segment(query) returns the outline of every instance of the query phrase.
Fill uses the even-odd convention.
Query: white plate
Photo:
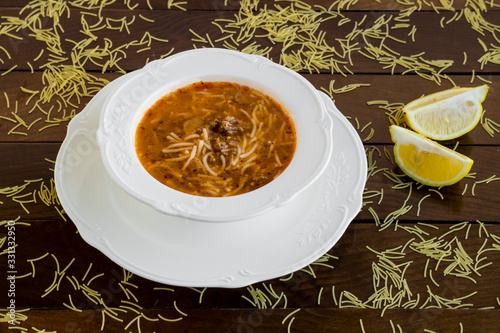
[[[312,84],[299,74],[262,56],[252,55],[226,49],[206,48],[181,52],[167,58],[153,61],[130,75],[112,92],[102,108],[97,138],[103,164],[111,178],[129,195],[165,214],[210,222],[231,222],[251,218],[287,204],[319,178],[330,160],[332,148],[332,119],[328,116],[323,100]],[[151,176],[142,165],[137,156],[135,141],[137,128],[146,111],[163,96],[181,87],[200,81],[227,81],[250,86],[274,98],[292,116],[297,137],[297,143],[292,161],[279,177],[262,187],[250,192],[228,197],[198,197],[172,189]],[[198,202],[195,208],[193,201]]]
[[[107,95],[121,83],[119,78],[103,89],[92,99],[84,110],[70,122],[68,132],[57,157],[55,169],[55,182],[60,201],[67,214],[75,224],[84,240],[122,267],[144,278],[171,285],[197,287],[219,287],[234,288],[285,275],[305,267],[329,250],[338,240],[360,210],[367,169],[363,146],[356,132],[325,94],[321,94],[334,121],[334,144],[332,158],[324,174],[316,182],[287,205],[257,217],[233,223],[206,223],[165,215],[129,196],[109,178],[102,163],[95,137],[102,106]]]

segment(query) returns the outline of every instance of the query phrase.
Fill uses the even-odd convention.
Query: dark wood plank
[[[96,92],[106,83],[121,75],[114,73],[92,73],[92,82],[86,81],[89,96],[65,98],[55,95],[50,101],[46,101],[41,95],[46,85],[41,72],[18,72],[9,73],[8,79],[0,80],[0,141],[27,141],[61,142],[66,134],[67,125],[72,116],[82,110]],[[22,89],[39,92],[34,95]],[[96,88],[93,93],[89,88]],[[85,96],[83,88],[80,93]],[[100,80],[106,80],[101,84]]]
[[[210,288],[205,290],[166,286],[130,274],[125,284],[125,271],[83,240],[70,220],[65,222],[56,210],[62,208],[56,203],[45,205],[35,191],[51,189],[55,156],[65,135],[67,122],[39,131],[54,118],[80,112],[91,97],[84,97],[73,106],[58,107],[64,101],[57,97],[41,106],[44,112],[53,108],[49,117],[38,109],[31,110],[36,100],[20,89],[41,90],[48,84],[41,79],[50,52],[46,49],[38,61],[33,60],[46,45],[37,40],[26,29],[16,33],[23,41],[0,35],[0,45],[6,49],[11,59],[0,49],[0,75],[17,65],[12,72],[0,76],[0,122],[0,193],[0,221],[19,218],[16,228],[16,269],[20,278],[16,280],[16,310],[32,308],[19,326],[35,331],[80,332],[162,332],[166,330],[178,332],[410,332],[496,332],[499,326],[500,290],[497,282],[500,260],[499,197],[498,180],[488,184],[475,182],[498,176],[500,135],[490,137],[480,125],[463,137],[445,142],[475,160],[472,170],[474,178],[467,178],[452,186],[434,189],[412,183],[411,196],[408,188],[394,189],[395,182],[380,172],[369,178],[366,187],[366,204],[338,242],[328,251],[329,257],[289,276],[255,284],[250,288],[228,289]],[[451,20],[456,13],[444,10],[434,11],[432,5],[422,4],[422,11],[411,14],[409,23],[417,27],[415,43],[408,34],[412,28],[396,27],[399,10],[412,7],[395,1],[360,0],[336,3],[332,9],[341,11],[341,16],[323,23],[327,42],[340,50],[340,41],[365,17],[361,28],[369,28],[378,20],[391,18],[388,27],[392,36],[405,40],[405,44],[387,39],[384,44],[405,56],[421,53],[426,60],[452,59],[453,65],[444,72],[459,86],[476,86],[483,83],[477,75],[490,82],[490,91],[484,104],[485,116],[499,123],[498,65],[491,63],[482,68],[479,59],[485,53],[479,39],[492,51],[497,43],[492,33],[479,34],[463,16],[457,23]],[[114,48],[144,36],[146,32],[170,42],[153,41],[149,50],[143,50],[144,45],[129,47],[118,66],[130,72],[174,49],[174,53],[208,44],[194,41],[190,28],[202,35],[208,33],[213,40],[223,36],[212,21],[217,18],[232,18],[240,9],[240,0],[190,0],[176,8],[163,0],[112,1],[102,12],[104,18],[134,20],[129,32],[105,29],[94,32],[99,39],[88,47],[87,52],[111,39]],[[395,75],[379,61],[366,58],[354,51],[351,64],[345,64],[355,75],[301,73],[317,88],[327,88],[333,79],[337,88],[353,84],[370,84],[346,93],[333,94],[336,105],[349,119],[363,140],[374,129],[373,137],[363,142],[376,169],[400,174],[399,168],[384,156],[384,148],[392,157],[392,143],[389,136],[387,110],[368,102],[383,99],[396,108],[422,95],[451,87],[452,83],[442,76],[441,86],[411,73]],[[62,47],[65,56],[69,57],[74,45],[66,39],[78,41],[87,38],[81,33],[80,10],[72,9],[70,18],[62,17]],[[9,15],[16,17],[29,0],[5,0],[0,2],[1,22]],[[89,62],[84,66],[87,73],[110,81],[120,76],[116,66],[101,73],[101,67]],[[393,309],[382,310],[404,287],[396,282],[402,277],[411,295]],[[497,6],[491,1],[480,13],[489,22],[500,26]],[[415,247],[426,243],[447,251],[442,262]],[[66,277],[86,284],[96,291],[101,304],[96,304]],[[253,38],[264,47],[272,46],[271,57],[277,62],[281,52],[281,43],[274,45],[264,38]],[[61,270],[69,264],[58,288],[47,293],[57,271],[56,258]],[[385,224],[383,220],[405,204],[413,206],[408,212]],[[462,309],[449,309],[427,300],[431,293]],[[34,126],[28,131],[22,126],[17,129],[29,135],[7,134],[20,119]],[[374,292],[386,286],[390,291],[385,302],[373,302]],[[267,297],[261,299],[261,306],[274,309],[259,309],[248,300],[255,301],[252,290],[257,290]],[[461,0],[453,2],[453,7],[471,9],[481,3]],[[107,315],[102,329],[103,304],[114,309],[118,321]],[[349,309],[349,294],[364,306],[375,309]],[[28,186],[13,197],[4,192],[7,187]],[[0,251],[6,251],[6,229],[0,227]],[[3,278],[0,282],[0,294],[6,296],[10,282]],[[28,214],[17,201],[30,200],[34,192],[38,202],[25,204]],[[405,272],[391,277],[383,274],[395,269],[392,263]],[[261,0],[258,7],[274,8],[275,1]],[[307,1],[311,5],[330,6],[334,1]],[[70,304],[69,295],[72,301],[82,312],[71,311],[63,304]],[[366,45],[362,38],[357,38],[358,46],[363,51]],[[403,309],[406,300],[414,301],[413,308]],[[42,20],[43,28],[51,27],[51,20]],[[341,17],[348,17],[351,21],[339,26]],[[91,15],[85,14],[89,24],[97,22]],[[398,182],[411,182],[407,176],[400,176]],[[394,74],[402,74],[405,68],[397,66]],[[370,210],[376,213],[382,224],[377,224]],[[5,252],[0,265],[6,271]],[[147,23],[138,14],[156,21]],[[465,272],[465,277],[452,275],[460,271]],[[164,322],[158,315],[176,321]],[[278,2],[278,6],[287,6],[290,2]],[[282,299],[269,292],[271,287]],[[1,323],[1,332],[9,325]],[[55,65],[71,64],[69,60]],[[32,75],[28,61],[35,69]],[[42,260],[29,262],[44,255]],[[83,10],[97,14],[97,10]],[[9,108],[4,93],[9,97]]]
[[[146,9],[163,10],[167,9],[176,10],[182,10],[181,8],[188,10],[212,10],[216,11],[235,10],[240,9],[240,1],[234,0],[221,0],[205,1],[201,0],[179,1],[174,1],[169,6],[169,2],[160,0],[138,1],[118,1],[110,2],[105,8],[122,9]],[[334,4],[336,2],[329,0],[306,0],[301,2],[313,6],[322,6],[328,9],[332,4],[334,10],[372,10],[376,11],[385,10],[399,10],[413,6],[387,0],[383,1],[375,1],[367,0]],[[24,7],[32,1],[26,0],[5,0],[0,3],[0,7]],[[422,10],[434,10],[432,4],[439,9],[442,5],[439,1],[430,0],[420,4]],[[453,1],[453,8],[457,10],[466,7],[466,0]],[[262,0],[258,2],[262,6],[266,5],[271,6],[275,3],[271,0]],[[488,5],[487,8],[489,11],[498,9],[494,6]],[[172,5],[175,3],[180,3],[179,7]],[[71,1],[66,1],[72,8]]]
[[[383,198],[379,205],[380,196],[368,200],[374,202],[370,205],[382,220],[395,211],[402,208],[407,198],[406,206],[413,206],[401,219],[405,219],[429,221],[438,220],[479,220],[487,222],[496,222],[500,221],[496,208],[497,207],[500,188],[496,182],[473,184],[491,178],[498,179],[500,161],[497,147],[469,146],[462,147],[458,146],[457,151],[471,157],[475,162],[470,172],[474,174],[474,178],[465,178],[453,185],[437,189],[426,186],[419,187],[414,181],[412,185],[412,189],[394,190],[393,186],[397,184],[385,176],[383,172],[377,173],[367,181],[367,189],[379,191],[383,189]],[[388,170],[400,175],[400,182],[411,182],[411,179],[403,174],[395,163],[391,164],[384,155],[384,147],[376,146],[378,150],[373,153],[374,160],[378,168]],[[373,218],[367,209],[363,209],[358,218],[370,220]],[[378,158],[378,151],[381,151],[382,158]],[[392,156],[392,147],[387,147]]]
[[[150,281],[135,275],[125,276],[125,271],[87,243],[76,233],[76,228],[71,222],[18,220],[31,225],[16,225],[16,265],[17,275],[23,277],[16,280],[16,303],[18,308],[62,308],[64,303],[69,304],[69,295],[77,308],[100,308],[99,299],[110,307],[118,307],[131,302],[145,308],[173,309],[175,302],[182,309],[213,308],[256,308],[249,300],[256,302],[250,290],[258,291],[269,299],[261,298],[259,308],[314,308],[349,307],[347,292],[356,297],[363,306],[381,310],[393,301],[389,297],[386,304],[369,301],[375,292],[374,285],[380,279],[376,290],[381,290],[386,285],[393,290],[392,297],[404,288],[395,281],[383,275],[390,271],[374,250],[381,253],[393,248],[393,257],[389,262],[399,265],[404,274],[395,270],[394,277],[403,278],[411,294],[397,308],[409,301],[417,308],[431,308],[438,304],[434,301],[426,302],[430,291],[446,299],[457,299],[468,296],[454,306],[468,303],[467,308],[479,309],[492,306],[498,308],[497,300],[499,293],[495,272],[500,264],[500,251],[498,247],[500,228],[499,224],[488,224],[483,227],[474,221],[460,229],[453,223],[434,223],[432,228],[415,222],[402,221],[398,229],[389,228],[382,230],[373,223],[352,223],[338,242],[327,253],[331,256],[291,275],[255,284],[248,288],[231,289],[209,288],[205,290],[168,286]],[[452,263],[461,245],[476,267],[492,262],[489,266],[477,270],[478,275],[471,270],[467,277],[458,277],[446,272]],[[449,244],[450,253],[442,261],[415,250],[420,241],[428,241],[431,245],[433,240],[442,239],[441,244]],[[58,263],[61,271],[68,267],[60,278],[59,288],[49,291],[57,271]],[[413,228],[418,227],[425,232],[421,234],[422,239],[402,227]],[[83,284],[95,291],[97,296],[93,300],[86,295]],[[380,268],[381,275],[375,274],[374,265]],[[46,255],[41,260],[29,261]],[[81,288],[76,287],[77,280]]]
[[[325,41],[341,53],[342,47],[340,41],[355,29],[369,29],[377,25],[380,20],[388,20],[379,29],[383,34],[388,29],[391,36],[407,42],[402,43],[386,38],[384,45],[406,57],[420,55],[420,63],[426,61],[449,60],[454,64],[442,73],[471,73],[472,70],[498,73],[498,67],[490,62],[483,67],[477,62],[485,52],[478,41],[479,37],[486,46],[496,41],[491,34],[481,35],[473,30],[464,17],[441,28],[441,21],[452,20],[454,13],[417,12],[410,16],[409,28],[397,28],[399,23],[396,19],[397,12],[362,12],[348,12],[344,15],[352,21],[339,25],[340,17],[324,21],[320,29],[326,31]],[[150,49],[144,51],[145,45],[135,46],[125,49],[127,56],[120,54],[115,55],[124,58],[117,62],[119,67],[112,67],[107,70],[132,70],[142,67],[146,61],[156,59],[174,49],[177,52],[193,48],[193,43],[198,47],[211,47],[208,43],[192,42],[195,38],[190,29],[203,36],[208,33],[213,41],[223,37],[218,27],[212,24],[213,20],[220,18],[233,18],[234,12],[193,11],[131,11],[110,9],[102,12],[103,21],[97,26],[104,26],[107,19],[121,20],[123,18],[130,23],[129,31],[124,28],[120,30],[121,23],[111,23],[116,29],[103,28],[92,32],[98,39],[87,47],[89,51],[97,47],[105,47],[104,37],[112,40],[111,49],[124,45],[134,40],[140,41],[146,32],[158,38],[167,39],[168,43],[153,41]],[[50,59],[47,51],[38,61],[34,61],[45,44],[30,36],[29,30],[25,29],[15,34],[23,40],[6,37],[0,39],[0,46],[4,47],[10,55],[11,59],[6,56],[2,57],[3,63],[0,63],[0,69],[7,70],[17,65],[16,70],[29,70],[28,61],[36,70]],[[350,61],[347,56],[337,56],[332,53],[332,58],[340,61],[339,68],[345,73],[349,73],[343,66],[356,73],[391,73],[391,68],[387,68],[387,63],[380,58],[381,62],[367,58],[354,50]],[[66,40],[80,41],[89,38],[80,32],[82,28],[81,24],[74,24],[74,18],[80,16],[80,11],[73,10],[69,18],[64,14],[60,20],[64,32],[58,32],[64,57],[69,59],[56,64],[71,64],[70,55],[74,44]],[[273,47],[269,57],[279,62],[282,46],[281,42],[273,45],[267,38],[256,38],[236,48],[241,49],[254,41],[261,44],[262,48]],[[367,54],[365,41],[360,36],[349,42]],[[499,24],[498,15],[488,12],[484,14],[486,20],[493,24]],[[86,22],[91,26],[100,22],[96,17],[85,15]],[[85,69],[101,71],[101,67],[90,62],[85,64]],[[414,43],[409,35],[413,25],[418,26]],[[5,16],[17,16],[17,10],[5,9]],[[374,45],[379,45],[381,38],[368,38],[367,41]],[[406,72],[407,68],[395,66],[394,73]],[[152,23],[139,18],[139,14],[156,21]],[[465,50],[468,58],[467,66],[463,66]],[[110,56],[104,56],[102,61],[96,61],[103,65]],[[434,71],[438,72],[442,69],[436,65],[432,65]],[[443,39],[447,41],[447,48],[441,47]],[[216,46],[223,47],[222,40]],[[259,30],[256,36],[265,32]],[[331,72],[329,68],[321,72]],[[47,20],[47,28],[51,26]],[[195,27],[191,22],[197,22]]]
[[[472,168],[475,178],[466,178],[456,184],[438,190],[425,186],[418,188],[418,184],[413,183],[410,197],[409,188],[396,190],[392,188],[397,183],[385,176],[383,170],[369,178],[366,186],[369,191],[379,191],[383,189],[383,197],[380,205],[380,196],[364,200],[372,203],[360,212],[359,218],[363,220],[372,220],[373,218],[367,208],[371,206],[382,220],[392,212],[401,208],[408,197],[407,205],[413,206],[402,218],[410,220],[434,220],[439,221],[480,220],[484,222],[500,222],[497,209],[500,203],[500,188],[497,181],[488,184],[484,183],[474,184],[475,183],[499,175],[500,157],[497,146],[459,146],[457,150],[473,159],[475,163]],[[59,148],[59,143],[40,143],[36,144],[20,143],[2,143],[0,147],[0,154],[4,163],[0,180],[0,188],[24,185],[26,180],[42,179],[45,185],[50,185],[53,174],[50,168],[54,166],[44,159],[54,160]],[[14,201],[5,195],[1,195],[3,217],[12,218],[20,216],[30,219],[61,219],[54,205],[47,206],[40,203],[28,203],[24,205],[31,214],[27,215],[19,203]],[[397,166],[389,161],[384,154],[384,146],[376,145],[376,150],[371,154],[377,168],[402,175],[399,181],[404,182],[411,182],[410,178],[404,176]],[[39,180],[28,186],[20,195],[30,193],[42,185]],[[385,146],[392,156],[392,146]],[[372,151],[371,145],[367,150]],[[381,152],[380,158],[377,152]]]
[[[2,175],[0,178],[0,187],[2,190],[0,196],[0,210],[1,212],[0,219],[14,219],[19,216],[30,213],[32,217],[37,216],[42,219],[47,218],[55,218],[58,214],[55,207],[52,203],[48,206],[44,204],[39,195],[41,189],[50,191],[53,187],[53,170],[54,165],[51,161],[55,161],[60,144],[25,144],[21,143],[11,146],[0,144],[0,154],[2,162],[6,168],[2,167]],[[19,202],[32,201],[36,199],[36,202],[20,204]]]
[[[215,332],[219,333],[238,332],[261,332],[265,333],[296,332],[312,332],[316,333],[329,332],[344,332],[349,333],[368,332],[396,332],[400,329],[404,332],[421,332],[425,329],[437,332],[460,332],[462,327],[464,332],[476,332],[481,333],[494,332],[498,324],[498,310],[487,311],[475,310],[455,310],[445,309],[388,311],[384,317],[380,317],[379,311],[348,309],[301,309],[290,317],[286,317],[297,309],[277,310],[224,310],[202,309],[186,311],[187,316],[181,317],[176,311],[154,310],[146,310],[142,312],[146,317],[154,320],[159,319],[158,314],[164,317],[171,316],[182,319],[176,322],[152,321],[141,318],[139,325],[142,332],[161,332],[165,330],[176,332]],[[101,311],[91,310],[86,310],[80,313],[69,310],[32,310],[27,313],[29,319],[18,327],[44,329],[48,331],[79,333],[79,332],[94,333],[101,332],[102,318]],[[137,321],[131,322],[138,314],[128,314],[120,317],[123,322],[107,317],[104,326],[105,332],[121,332],[129,324],[128,332],[138,332]]]
[[[103,85],[122,75],[117,73],[90,73],[96,78],[91,81],[86,82],[87,88],[92,87],[97,89],[83,97],[62,98],[56,94],[50,101],[45,101],[40,95],[46,86],[43,77],[43,73],[39,71],[32,73],[19,71],[15,71],[8,74],[8,79],[0,80],[0,141],[42,142],[62,142],[66,134],[68,124],[72,115],[80,112]],[[39,92],[34,95],[22,89]],[[58,124],[55,119],[64,119]],[[85,91],[81,90],[82,96]],[[20,126],[21,122],[25,123]]]
[[[388,130],[390,123],[386,113],[388,108],[392,107],[396,109],[418,97],[451,88],[452,84],[438,86],[434,83],[414,75],[369,75],[359,74],[346,76],[326,74],[318,75],[304,74],[305,78],[309,80],[318,90],[328,89],[332,80],[334,89],[339,89],[346,86],[359,84],[364,85],[349,92],[333,94],[333,98],[338,108],[344,115],[349,117],[352,124],[357,129],[362,140],[367,138],[372,128],[374,129],[373,137],[363,143],[368,144],[392,144]],[[60,98],[55,98],[50,102],[43,104],[39,102],[40,108],[33,109],[39,97],[35,96],[25,105],[32,94],[22,91],[20,87],[35,91],[42,91],[44,87],[41,72],[30,73],[26,72],[13,72],[8,74],[8,80],[0,80],[0,117],[6,117],[0,119],[0,141],[7,142],[35,142],[40,141],[61,142],[66,134],[67,121],[63,122],[57,126],[43,129],[46,125],[51,125],[50,119],[59,118],[71,114],[73,108],[78,114],[91,98],[82,98],[79,103],[75,97],[70,100],[77,108],[70,105],[66,107],[59,106],[64,104]],[[492,138],[479,123],[474,130],[456,140],[451,140],[443,144],[454,146],[458,140],[460,145],[500,145],[500,135],[496,134]],[[500,96],[497,92],[500,84],[497,75],[490,75],[485,77],[493,83],[489,84],[490,90],[483,105],[486,112],[484,116],[500,124],[500,115],[496,106],[500,103]],[[472,76],[464,75],[452,75],[453,80],[457,86],[477,86],[484,83],[476,78],[471,84]],[[23,126],[16,128],[12,134],[8,134],[19,122],[12,113],[16,108],[16,100],[18,105],[17,115],[29,126],[36,121],[29,130]],[[111,81],[121,75],[116,73],[94,74],[96,78]],[[378,100],[387,101],[388,105],[369,105],[369,102]],[[9,99],[9,108],[5,96],[1,92],[5,92]],[[53,108],[49,116],[41,111],[47,112]],[[27,133],[22,135],[16,132]]]
[[[350,122],[357,130],[363,141],[370,135],[370,128],[375,129],[372,138],[363,142],[367,145],[383,143],[383,144],[392,143],[388,129],[391,123],[387,114],[392,110],[399,110],[406,104],[424,95],[428,95],[443,90],[454,87],[449,83],[439,86],[432,82],[414,75],[363,75],[357,74],[344,77],[340,75],[316,75],[304,74],[305,78],[309,80],[316,88],[323,91],[328,90],[332,80],[334,89],[338,89],[352,85],[365,85],[348,92],[333,94],[333,99],[337,107],[345,116],[349,117]],[[490,136],[479,123],[475,129],[465,135],[453,140],[441,142],[446,145],[454,146],[458,140],[460,145],[500,145],[500,135]],[[483,105],[485,112],[484,117],[500,123],[500,115],[497,111],[499,80],[497,76],[486,76],[493,83],[488,83],[490,89]],[[463,87],[472,87],[486,84],[476,78],[471,82],[472,76],[458,75],[451,75],[455,85]],[[368,105],[374,101],[387,101],[387,105],[381,104]]]

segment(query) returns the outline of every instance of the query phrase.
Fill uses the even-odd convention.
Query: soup
[[[289,114],[273,99],[250,87],[228,82],[196,82],[168,94],[156,102],[144,115],[136,130],[136,152],[143,167],[156,179],[167,186],[192,195],[214,197],[230,196],[245,193],[266,185],[282,173],[290,163],[294,154],[297,140],[295,128]]]

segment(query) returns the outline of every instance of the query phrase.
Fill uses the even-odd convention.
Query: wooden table
[[[458,1],[449,6],[447,1],[305,1],[310,4],[267,0],[253,6],[250,1],[170,1],[150,0],[100,1],[25,0],[1,0],[0,5],[0,192],[1,248],[0,306],[4,308],[15,301],[15,325],[9,324],[10,316],[4,312],[0,332],[408,332],[498,332],[500,324],[500,229],[499,223],[500,122],[498,80],[500,15],[496,1]],[[338,243],[322,259],[291,275],[239,289],[188,288],[159,285],[123,270],[81,238],[60,205],[54,189],[53,164],[70,120],[103,85],[125,73],[142,67],[146,62],[196,47],[214,46],[257,52],[294,67],[317,88],[329,91],[337,106],[357,130],[365,146],[369,168],[363,207]],[[394,162],[389,130],[390,122],[401,122],[401,107],[417,97],[456,86],[478,86],[486,83],[490,87],[481,124],[463,137],[443,143],[475,160],[471,174],[455,185],[438,189],[420,185],[403,175]],[[15,238],[15,262],[8,262],[9,230]],[[293,39],[279,39],[287,28],[296,32]],[[74,73],[62,79],[49,78],[65,71]],[[296,61],[279,59],[295,54]],[[267,21],[269,32],[261,29]],[[6,278],[16,275],[14,282]]]

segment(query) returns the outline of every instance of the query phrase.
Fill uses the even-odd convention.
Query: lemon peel
[[[440,186],[451,185],[457,182],[465,176],[470,170],[474,161],[466,156],[448,148],[413,131],[394,125],[390,126],[391,139],[395,143],[394,150],[394,154],[396,162],[403,172],[413,179],[423,184],[431,186]]]
[[[415,131],[425,136],[435,140],[448,140],[456,138],[469,132],[479,123],[483,109],[482,104],[489,89],[490,88],[486,85],[469,88],[454,88],[442,91],[419,98],[407,104],[403,109],[405,116],[406,123]]]

